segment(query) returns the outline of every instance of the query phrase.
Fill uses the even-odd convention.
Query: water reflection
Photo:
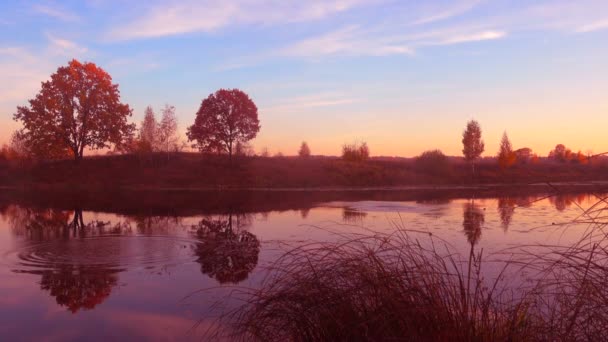
[[[498,199],[498,205],[497,205],[501,223],[502,227],[505,232],[507,231],[512,220],[515,210],[516,205],[517,207],[517,199],[510,197],[502,197]]]
[[[74,314],[82,309],[90,310],[107,299],[118,280],[117,274],[122,271],[116,264],[101,264],[91,260],[90,251],[85,247],[69,243],[74,238],[84,238],[91,235],[103,234],[110,232],[123,231],[123,224],[111,225],[110,223],[95,220],[85,223],[82,211],[77,209],[72,212],[62,210],[25,208],[11,204],[2,211],[2,215],[15,235],[24,238],[27,243],[17,254],[16,268],[12,272],[40,276],[40,289],[49,293],[55,300],[58,305],[66,308]]]
[[[571,206],[576,204],[580,206],[587,200],[591,199],[591,195],[587,194],[558,194],[549,198],[549,201],[555,206],[556,210],[562,212]]]
[[[109,222],[97,220],[92,220],[85,223],[82,209],[76,209],[72,211],[53,209],[44,209],[26,208],[15,205],[9,205],[1,214],[9,225],[16,236],[24,237],[27,241],[34,242],[51,241],[57,239],[83,238],[108,234],[125,234],[130,232],[130,225],[125,222],[120,222],[113,224]]]
[[[129,217],[130,221],[134,223],[138,233],[144,235],[153,235],[166,234],[177,228],[182,228],[182,218],[178,217],[154,216],[145,216],[139,215]]]
[[[246,279],[257,265],[260,248],[260,243],[255,235],[244,229],[251,225],[252,215],[230,215],[202,219],[194,228],[194,235],[200,242],[196,244],[195,253],[201,266],[201,272],[217,280],[220,284],[229,283],[238,283]]]
[[[485,215],[484,210],[474,203],[474,201],[472,201],[464,204],[463,223],[464,233],[469,243],[472,247],[476,245],[479,241],[481,237],[482,233],[482,227],[485,221]]]
[[[113,287],[117,285],[119,269],[114,267],[104,266],[82,265],[65,265],[59,265],[55,268],[50,270],[34,271],[24,271],[23,273],[37,274],[41,276],[40,285],[41,289],[49,292],[59,306],[65,307],[73,313],[77,313],[80,309],[91,310],[108,298]]]
[[[342,213],[342,218],[345,223],[355,225],[362,225],[364,222],[365,217],[369,214],[368,213],[363,211],[358,210],[347,207],[344,207]]]

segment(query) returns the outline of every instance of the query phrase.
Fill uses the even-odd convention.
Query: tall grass
[[[298,247],[283,256],[273,268],[272,274],[260,290],[248,290],[246,304],[224,317],[232,322],[232,338],[246,340],[292,340],[296,341],[355,340],[386,340],[407,338],[413,340],[519,340],[528,338],[527,306],[514,301],[514,296],[500,288],[500,278],[488,284],[481,275],[481,254],[471,254],[471,260],[461,260],[449,251],[447,244],[433,237],[425,243],[415,238],[414,233],[399,229],[392,235],[380,234],[351,238],[346,241]]]
[[[349,235],[337,242],[313,244],[297,247],[285,254],[275,263],[261,289],[239,289],[244,301],[242,306],[224,315],[221,320],[231,328],[218,333],[236,340],[291,341],[409,340],[416,341],[601,341],[608,335],[608,247],[603,219],[606,208],[594,207],[580,217],[591,225],[579,242],[571,246],[525,246],[510,251],[511,256],[503,265],[494,279],[486,279],[482,270],[484,263],[483,251],[473,251],[466,259],[454,253],[448,243],[432,235],[424,236],[400,226],[392,234]],[[505,277],[513,271],[521,272],[522,280],[527,273],[529,282],[515,281],[515,288]]]

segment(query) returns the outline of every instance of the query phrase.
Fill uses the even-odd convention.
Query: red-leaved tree
[[[133,132],[134,126],[126,121],[132,112],[128,105],[120,102],[120,95],[117,84],[113,84],[110,75],[93,63],[82,63],[73,59],[67,66],[60,67],[51,76],[49,81],[43,82],[40,92],[33,99],[29,100],[29,106],[18,106],[14,119],[23,123],[23,129],[19,132],[34,155],[44,158],[64,157],[70,154],[77,161],[82,159],[85,148],[98,149],[122,144]]]
[[[236,89],[220,89],[202,101],[202,103],[197,113],[194,124],[188,128],[187,135],[189,141],[196,141],[196,147],[203,152],[226,152],[231,158],[237,142],[244,143],[254,138],[260,130],[257,107],[247,94],[240,90]]]

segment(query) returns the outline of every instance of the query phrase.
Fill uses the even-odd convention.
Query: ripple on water
[[[166,236],[99,236],[87,238],[77,239],[56,240],[38,243],[31,243],[17,248],[5,254],[4,260],[7,265],[16,272],[23,273],[36,273],[64,267],[95,267],[111,269],[118,271],[141,269],[151,269],[181,264],[194,260],[192,253],[192,247],[198,242],[194,239]]]

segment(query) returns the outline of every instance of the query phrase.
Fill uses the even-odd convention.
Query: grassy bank
[[[587,165],[567,163],[542,162],[524,165],[516,165],[505,170],[500,169],[495,160],[485,160],[478,163],[475,174],[471,173],[471,167],[458,158],[452,158],[448,166],[442,165],[440,171],[427,167],[421,168],[414,159],[398,158],[375,158],[362,162],[348,162],[336,157],[311,157],[307,158],[287,157],[237,157],[231,162],[227,157],[215,156],[204,156],[194,153],[175,153],[170,155],[159,153],[144,155],[128,155],[89,157],[77,164],[71,160],[31,163],[18,163],[0,162],[0,186],[102,189],[134,188],[147,189],[290,188],[341,187],[381,187],[390,186],[500,184],[547,182],[564,182],[598,180],[608,180],[608,164],[601,161]]]

